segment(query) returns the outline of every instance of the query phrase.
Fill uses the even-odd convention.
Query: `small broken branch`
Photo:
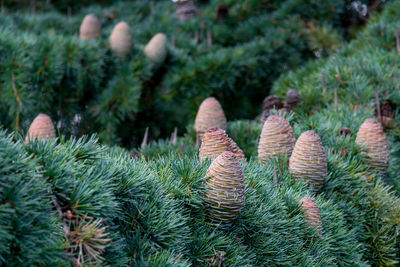
[[[55,206],[59,216],[62,221],[63,229],[66,240],[68,241],[69,229],[66,223],[63,212],[62,211],[61,207],[57,201],[56,197],[55,196],[51,194],[51,198],[54,206]]]
[[[274,165],[273,174],[273,185],[276,186],[277,186],[278,182],[277,173],[276,168]]]
[[[210,30],[207,30],[207,43],[209,47],[212,46],[212,35]]]
[[[21,105],[21,100],[18,94],[17,88],[16,85],[16,81],[15,77],[14,72],[11,72],[12,80],[12,84],[13,92],[17,103],[17,107],[16,124],[16,129],[18,132],[19,128],[20,121]]]
[[[375,88],[375,94],[376,108],[378,120],[380,122],[382,122],[381,117],[380,101],[378,91],[376,86]]]
[[[171,133],[171,137],[170,141],[172,144],[176,144],[177,136],[177,127],[175,127],[175,128],[172,134]]]
[[[334,106],[337,107],[338,103],[338,98],[337,89],[335,86],[334,91]]]

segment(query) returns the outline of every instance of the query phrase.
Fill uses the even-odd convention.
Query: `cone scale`
[[[211,222],[218,224],[224,229],[229,228],[240,213],[244,202],[244,179],[242,169],[239,161],[232,152],[227,151],[218,156],[211,164],[207,171],[207,176],[209,177],[206,182],[207,187],[206,194],[206,201],[209,206],[208,212],[208,217]]]
[[[276,155],[283,154],[287,154],[289,158],[291,154],[296,141],[291,127],[287,121],[283,117],[273,115],[275,116],[269,116],[264,124],[260,138],[258,149],[258,158],[260,162],[264,162],[270,158]]]
[[[360,127],[356,138],[356,142],[358,145],[366,148],[365,154],[367,159],[368,164],[374,169],[375,169],[383,176],[385,176],[389,165],[390,155],[387,139],[385,134],[383,131],[381,124],[372,118],[367,118],[364,122]]]
[[[315,132],[310,130],[310,131],[303,132],[296,142],[291,156],[289,160],[289,170],[291,174],[297,178],[305,180],[312,188],[314,192],[318,191],[322,188],[327,171],[327,159],[325,151],[319,136]]]

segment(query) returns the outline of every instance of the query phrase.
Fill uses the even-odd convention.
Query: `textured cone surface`
[[[204,100],[201,104],[197,113],[194,125],[194,129],[199,136],[201,138],[208,128],[215,127],[225,130],[226,128],[226,118],[223,110],[219,102],[213,97],[209,97]]]
[[[55,129],[52,122],[51,118],[47,115],[42,113],[40,113],[33,121],[30,126],[26,137],[26,142],[30,139],[37,139],[42,140],[47,139],[51,139],[56,137]]]
[[[164,62],[168,52],[167,45],[167,38],[165,34],[161,33],[157,33],[149,42],[144,49],[144,52],[147,58],[154,63],[159,64],[160,64]]]
[[[101,33],[101,23],[95,14],[88,14],[84,18],[80,27],[80,38],[83,39],[96,39],[100,37]]]
[[[261,134],[259,143],[258,148],[258,158],[261,162],[265,161],[271,157],[275,155],[282,154],[287,154],[289,158],[291,154],[296,141],[291,127],[287,121],[283,117],[279,116],[269,116],[265,123]]]
[[[289,162],[289,169],[291,174],[298,178],[303,179],[310,185],[311,185],[314,191],[318,191],[322,188],[325,177],[327,173],[327,159],[326,154],[319,136],[313,131],[307,131],[303,132],[296,142],[291,156]]]
[[[263,101],[262,109],[264,110],[277,109],[277,110],[283,108],[283,104],[279,97],[278,97],[274,95],[270,95],[272,96],[267,96]]]
[[[120,57],[124,57],[129,54],[132,48],[132,39],[129,25],[125,22],[119,22],[114,28],[110,36],[110,42],[111,50],[115,53]]]
[[[389,164],[390,154],[389,150],[386,136],[383,130],[381,125],[376,120],[372,118],[367,118],[364,122],[360,127],[356,139],[356,143],[361,146],[366,146],[366,155],[368,162],[372,168],[376,169],[381,175],[385,175]]]
[[[224,152],[215,159],[207,170],[207,176],[209,177],[206,182],[207,186],[206,196],[207,202],[210,206],[208,214],[211,221],[220,224],[224,228],[229,228],[234,220],[240,213],[244,200],[244,181],[242,169],[239,161],[232,152]]]
[[[299,92],[293,89],[289,89],[286,94],[285,101],[285,108],[288,110],[290,110],[294,108],[301,100]]]
[[[318,206],[317,205],[313,199],[308,197],[305,197],[300,200],[300,203],[304,212],[306,216],[305,220],[306,220],[308,226],[311,227],[317,228],[321,235],[322,233],[322,223]]]
[[[203,136],[199,152],[199,154],[202,161],[206,158],[214,159],[224,152],[229,151],[233,153],[236,157],[240,159],[245,159],[244,154],[242,151],[232,139],[228,137],[225,131],[216,127],[213,127],[208,129],[206,133]]]
[[[177,17],[181,20],[186,20],[196,15],[197,14],[197,10],[192,0],[179,0],[176,7],[176,13]]]

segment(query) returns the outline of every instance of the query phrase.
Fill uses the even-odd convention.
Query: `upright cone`
[[[174,2],[177,2],[176,10],[176,14],[179,19],[183,21],[188,19],[196,15],[197,14],[197,10],[192,0],[177,0]]]
[[[132,48],[132,38],[129,25],[125,22],[119,22],[114,28],[110,36],[110,42],[111,50],[120,57],[123,58],[129,54]]]
[[[224,152],[229,151],[233,153],[236,157],[240,159],[245,159],[244,154],[242,151],[232,139],[228,137],[225,131],[216,127],[210,127],[207,131],[203,136],[201,144],[199,151],[200,159],[203,160],[206,158],[214,159]]]
[[[194,129],[201,139],[203,135],[207,130],[207,129],[213,127],[217,127],[224,130],[226,129],[226,118],[223,110],[219,102],[213,97],[207,97],[201,104],[198,111],[196,116],[194,125]]]
[[[207,202],[209,205],[208,216],[212,222],[220,224],[222,228],[229,228],[240,213],[244,200],[244,178],[240,163],[233,153],[226,151],[217,157],[210,166],[207,171],[207,176],[209,177],[206,182],[207,186],[206,195]]]
[[[298,178],[303,179],[312,186],[314,192],[318,191],[322,188],[327,171],[327,159],[325,151],[319,136],[313,130],[303,132],[296,142],[291,156],[289,162],[289,169],[291,174]]]
[[[30,126],[26,137],[26,142],[28,142],[31,138],[31,140],[35,139],[42,140],[47,139],[51,139],[56,137],[55,129],[52,122],[51,118],[47,115],[42,113],[40,113],[33,121]]]
[[[300,104],[301,99],[300,94],[299,92],[293,89],[289,89],[286,94],[285,98],[285,102],[284,107],[289,111],[293,109],[299,102]]]
[[[83,40],[92,39],[96,39],[100,37],[101,35],[101,23],[97,16],[94,14],[89,14],[87,15],[86,15],[81,24],[80,29],[80,38]]]
[[[318,206],[317,205],[313,199],[308,197],[303,197],[300,201],[300,203],[304,212],[306,216],[305,220],[306,220],[308,226],[311,227],[316,228],[320,234],[321,236],[322,234],[322,223]]]
[[[275,116],[269,116],[264,125],[261,133],[260,140],[258,146],[258,158],[261,163],[273,156],[281,154],[287,154],[288,157],[290,157],[294,146],[296,141],[291,127],[287,121],[283,117],[274,115]]]
[[[161,33],[157,33],[157,34],[153,36],[153,37],[145,47],[144,49],[144,53],[148,59],[154,63],[159,65],[163,63],[165,60],[168,53],[167,42],[167,38],[165,34]]]
[[[385,176],[389,165],[390,155],[386,136],[382,128],[381,124],[372,118],[367,118],[364,122],[360,127],[356,139],[356,143],[361,146],[366,146],[366,155],[368,162],[372,168],[376,169],[381,175]]]

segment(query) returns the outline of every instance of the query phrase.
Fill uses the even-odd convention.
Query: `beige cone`
[[[289,160],[289,170],[291,174],[297,178],[305,180],[308,184],[312,186],[314,192],[318,191],[322,188],[327,172],[327,160],[326,153],[323,146],[319,136],[313,130],[303,132],[296,142],[291,156]]]
[[[287,154],[288,157],[290,157],[294,146],[296,141],[291,127],[287,121],[281,116],[273,115],[275,116],[269,116],[264,125],[261,133],[259,142],[258,147],[258,158],[260,162],[264,162],[273,156],[281,154]]]
[[[390,155],[387,139],[385,134],[383,131],[381,124],[372,118],[367,118],[364,122],[360,127],[358,131],[356,139],[356,143],[360,146],[366,147],[366,157],[370,166],[378,171],[381,175],[385,176],[389,165]]]
[[[227,135],[225,131],[216,127],[210,127],[207,131],[203,136],[201,144],[199,151],[200,160],[204,160],[205,158],[214,159],[224,152],[229,151],[235,154],[236,157],[240,159],[245,159],[244,154],[235,142]]]
[[[120,57],[123,58],[130,53],[130,52],[132,48],[132,38],[129,25],[125,22],[119,22],[114,28],[110,36],[110,42],[111,50]]]
[[[80,37],[82,40],[95,39],[99,38],[101,35],[101,23],[97,16],[94,14],[90,14],[86,15],[81,24],[80,29]]]
[[[165,60],[168,53],[167,42],[167,38],[165,34],[161,33],[157,33],[157,34],[153,36],[153,37],[145,47],[144,49],[144,53],[148,59],[154,63],[159,65],[163,63]]]
[[[215,127],[225,130],[226,128],[226,118],[223,110],[219,102],[213,97],[207,97],[201,104],[198,111],[195,119],[194,128],[195,131],[201,139],[208,128]]]
[[[300,201],[303,210],[305,215],[306,215],[305,219],[309,227],[316,228],[321,235],[322,233],[322,223],[318,206],[317,205],[313,199],[308,197],[303,197]]]
[[[56,137],[55,129],[52,122],[51,118],[47,115],[42,113],[40,113],[32,122],[29,128],[26,138],[25,142],[28,142],[31,138],[31,140],[36,139],[41,140],[48,139],[52,139]]]
[[[207,202],[209,205],[208,216],[212,222],[220,224],[222,228],[229,228],[240,213],[244,200],[244,178],[240,163],[233,153],[226,151],[217,157],[210,166],[207,171],[207,176],[209,177],[206,182],[207,186],[206,195]]]

